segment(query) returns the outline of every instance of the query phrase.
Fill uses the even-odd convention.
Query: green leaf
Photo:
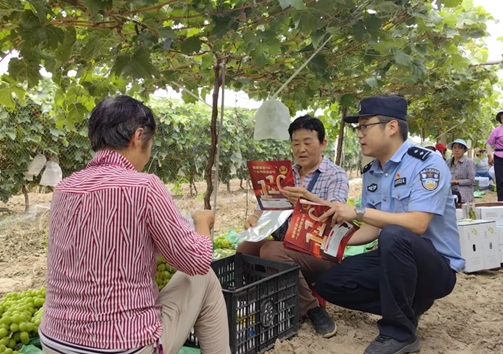
[[[412,62],[410,67],[411,69],[411,73],[410,80],[408,81],[414,82],[418,79],[424,76],[428,73],[427,69],[426,69],[422,60],[418,58],[414,58],[413,62]]]
[[[8,67],[9,75],[15,79],[20,82],[27,82],[29,88],[34,87],[39,81],[42,77],[40,73],[40,67],[39,63],[32,60],[28,60],[24,58],[12,58],[9,62]]]
[[[340,103],[341,107],[349,107],[353,106],[356,102],[356,95],[354,94],[346,94],[340,97]]]
[[[462,6],[463,10],[468,11],[474,8],[474,0],[462,0]]]
[[[72,53],[73,47],[76,41],[76,32],[74,27],[68,27],[64,33],[64,39],[62,43],[58,48],[56,52],[56,59],[62,64],[67,62]]]
[[[184,54],[189,55],[193,53],[199,52],[201,49],[202,42],[201,41],[198,37],[189,37],[181,43],[181,52]]]
[[[296,28],[305,31],[313,31],[318,29],[322,27],[324,23],[322,21],[320,16],[316,12],[308,8],[297,12],[293,14],[296,19],[295,24]]]
[[[377,88],[378,86],[378,82],[376,78],[374,77],[369,77],[371,78],[367,78],[365,81],[369,87],[373,88]]]
[[[372,33],[375,32],[379,31],[381,29],[382,23],[381,19],[374,15],[370,15],[364,19],[364,22],[368,32]]]
[[[2,105],[8,108],[15,108],[15,103],[12,97],[12,94],[10,89],[8,88],[1,88],[0,91],[0,105]]]
[[[363,42],[367,33],[365,26],[362,20],[360,20],[353,25],[353,30],[354,38],[359,42]]]
[[[443,0],[444,6],[447,7],[452,8],[456,7],[462,3],[462,0]]]
[[[97,15],[100,11],[105,9],[111,6],[112,0],[82,0],[82,2],[88,9],[91,16],[93,16]]]
[[[112,72],[118,75],[122,75],[126,77],[132,77],[136,79],[142,79],[151,78],[156,72],[156,70],[152,63],[150,56],[150,51],[144,47],[139,47],[136,51],[132,56],[125,54],[119,55],[116,60],[112,68]]]
[[[410,66],[413,60],[413,57],[407,54],[402,51],[401,51],[397,53],[396,53],[394,57],[395,62],[398,64],[405,66]]]
[[[298,10],[301,10],[305,8],[305,4],[304,6],[303,0],[279,0],[280,5],[283,10],[291,6]]]
[[[176,38],[175,32],[173,30],[170,26],[167,26],[160,28],[158,31],[161,37],[165,38],[169,38],[173,39]]]
[[[399,6],[392,1],[385,1],[381,3],[379,3],[377,4],[376,9],[377,12],[385,12],[392,13],[398,11],[400,8],[400,6]]]
[[[264,52],[256,50],[251,53],[251,56],[253,60],[260,69],[264,68],[265,66],[268,62],[267,58],[264,53]]]

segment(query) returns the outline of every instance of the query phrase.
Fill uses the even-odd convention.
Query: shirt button
[[[385,173],[385,177],[388,177],[388,173]]]
[[[384,197],[383,200],[385,203],[387,201],[387,197]]]

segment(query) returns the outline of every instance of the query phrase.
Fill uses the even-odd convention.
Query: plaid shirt
[[[336,165],[331,161],[327,157],[323,156],[323,160],[317,169],[320,173],[320,174],[311,192],[322,199],[330,202],[334,202],[336,201],[344,203],[347,201],[349,188],[349,184],[347,175],[344,169]],[[309,183],[313,177],[314,171],[309,172],[304,178],[303,182],[301,185],[300,172],[301,167],[296,163],[293,167],[293,172],[296,186],[301,186],[307,189]]]

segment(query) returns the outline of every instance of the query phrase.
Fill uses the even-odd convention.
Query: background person
[[[447,145],[452,152],[452,157],[446,162],[452,175],[451,186],[452,192],[459,195],[461,199],[458,203],[472,202],[474,199],[474,195],[475,165],[472,159],[471,159],[465,155],[468,149],[467,143],[462,139],[457,139],[453,142]]]
[[[489,155],[489,164],[493,165],[495,172],[496,188],[498,199],[498,201],[503,201],[503,125],[502,123],[503,111],[501,111],[496,114],[496,119],[500,124],[491,132],[489,137],[487,143],[492,150]]]
[[[474,161],[476,168],[476,169],[475,177],[486,177],[492,180],[492,178],[489,173],[489,169],[490,167],[488,157],[485,149],[477,148],[475,150],[475,157],[473,161]]]

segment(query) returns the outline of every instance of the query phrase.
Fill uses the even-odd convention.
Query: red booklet
[[[318,218],[331,208],[327,206],[301,199],[300,198],[295,207],[290,224],[283,241],[286,248],[313,255],[313,256],[339,263],[342,261],[345,248],[349,240],[359,227],[351,222],[344,222],[333,227],[330,226],[331,219],[324,222],[318,221]]]
[[[248,161],[248,167],[251,179],[253,189],[260,207],[263,210],[284,210],[293,209],[292,205],[282,193],[282,189],[287,186],[295,186],[291,161],[285,160],[283,161]]]

